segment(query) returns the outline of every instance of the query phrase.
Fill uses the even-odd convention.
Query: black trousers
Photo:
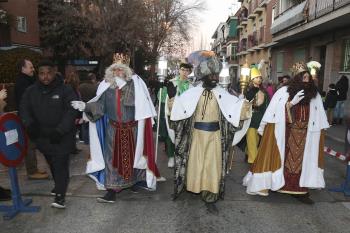
[[[67,189],[69,181],[69,154],[57,154],[53,155],[45,154],[44,155],[50,167],[51,173],[53,177],[55,185],[54,189],[56,193],[65,196]]]

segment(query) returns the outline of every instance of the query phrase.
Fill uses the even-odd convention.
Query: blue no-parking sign
[[[28,139],[26,133],[22,124],[18,116],[12,113],[6,113],[0,116],[0,163],[8,167],[15,167],[21,163],[23,159],[27,152],[28,146]]]

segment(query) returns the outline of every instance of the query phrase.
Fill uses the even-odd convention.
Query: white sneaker
[[[175,163],[174,158],[175,157],[170,157],[172,158],[169,158],[168,162],[168,166],[169,168],[173,168],[174,166],[174,161]]]
[[[166,181],[166,178],[161,176],[162,177],[157,177],[156,181],[157,179],[157,182],[162,182]]]

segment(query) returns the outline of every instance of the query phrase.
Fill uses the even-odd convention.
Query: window
[[[272,9],[272,19],[271,23],[273,23],[275,19],[276,11],[276,7],[275,5]]]
[[[296,62],[305,61],[305,48],[298,48],[294,50],[293,59],[294,59],[294,63]]]
[[[343,57],[342,61],[343,59],[342,66],[342,71],[346,72],[350,72],[350,39],[346,39],[345,41],[344,39],[344,47],[343,45],[344,50],[343,50],[344,52]]]
[[[26,17],[20,16],[18,16],[17,19],[17,30],[21,32],[27,32],[27,28]]]
[[[232,52],[231,57],[232,55],[232,60],[237,60],[237,51],[238,49],[236,45],[233,45],[232,48]]]

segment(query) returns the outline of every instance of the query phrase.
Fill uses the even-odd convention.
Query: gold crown
[[[305,63],[300,61],[300,62],[295,63],[292,68],[291,70],[293,75],[294,76],[302,72],[308,71],[308,69]]]
[[[116,64],[124,64],[129,66],[130,62],[130,57],[126,54],[119,53],[115,53],[113,56],[113,63]]]

